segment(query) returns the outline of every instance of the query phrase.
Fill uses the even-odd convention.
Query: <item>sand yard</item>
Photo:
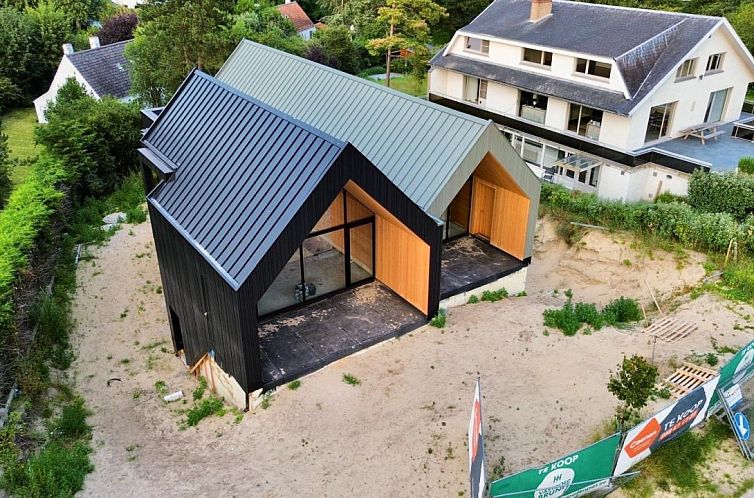
[[[564,303],[563,290],[572,288],[576,299],[602,304],[621,295],[641,299],[649,311],[651,304],[645,279],[662,301],[703,279],[702,255],[638,251],[622,236],[594,231],[585,236],[578,248],[567,249],[550,224],[542,224],[528,283],[527,296],[451,309],[444,330],[426,327],[342,360],[303,379],[299,390],[279,389],[266,410],[259,407],[239,418],[233,414],[205,419],[195,428],[178,428],[198,383],[173,354],[149,223],[122,228],[106,246],[90,248],[92,259],[81,262],[74,312],[77,324],[74,341],[76,386],[93,412],[95,470],[86,480],[83,496],[377,496],[457,496],[468,491],[466,433],[474,380],[481,375],[488,465],[505,456],[507,474],[578,449],[613,411],[615,401],[606,388],[607,378],[624,354],[652,355],[652,343],[637,330],[604,329],[593,334],[568,337],[553,329],[545,336],[541,312]],[[674,344],[656,344],[655,359],[667,375],[669,359],[712,351],[711,336],[721,345],[740,346],[754,338],[754,309],[705,294],[696,300],[682,299],[672,314],[700,325],[696,332]],[[163,380],[170,392],[182,389],[188,402],[164,403],[153,386]],[[357,376],[362,385],[352,387],[341,380],[344,372]]]

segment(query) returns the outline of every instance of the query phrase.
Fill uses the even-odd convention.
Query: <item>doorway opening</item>
[[[175,352],[178,353],[184,349],[184,345],[182,335],[180,320],[178,316],[171,307],[169,307],[170,323]]]

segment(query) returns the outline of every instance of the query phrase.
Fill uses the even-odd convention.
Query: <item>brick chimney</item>
[[[90,36],[89,39],[90,48],[93,49],[100,48],[100,41],[98,36]]]
[[[530,19],[531,22],[536,22],[552,14],[552,0],[531,0],[531,4]]]
[[[72,44],[70,43],[66,43],[62,45],[63,53],[65,55],[70,55],[74,53],[74,49]]]

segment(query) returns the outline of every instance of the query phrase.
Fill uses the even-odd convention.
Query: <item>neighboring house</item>
[[[720,18],[556,0],[496,0],[468,25],[457,32],[447,47],[430,61],[429,99],[459,110],[494,120],[533,169],[545,179],[606,198],[626,200],[651,200],[662,192],[686,194],[689,174],[699,167],[719,171],[734,169],[741,155],[754,155],[754,143],[731,137],[732,122],[740,119],[748,84],[754,80],[754,60],[727,20]]]
[[[237,405],[246,408],[250,391],[274,387],[372,344],[423,325],[442,308],[468,300],[468,291],[505,288],[512,293],[523,291],[532,252],[541,183],[493,124],[253,42],[243,41],[214,78],[195,70],[163,109],[147,130],[140,150],[157,253],[175,350],[195,372],[206,367],[224,382],[212,386]]]
[[[41,124],[46,122],[44,115],[50,103],[55,101],[58,91],[66,82],[69,78],[73,78],[85,88],[88,94],[97,99],[108,96],[125,101],[129,101],[130,77],[124,52],[126,44],[131,40],[118,42],[101,47],[97,36],[90,38],[90,49],[75,53],[71,44],[63,44],[63,56],[59,66],[48,91],[34,101],[38,120]]]
[[[278,11],[292,22],[298,33],[303,39],[307,40],[311,39],[312,35],[316,31],[317,27],[298,3],[297,1],[286,0],[285,4],[279,5],[277,7]]]

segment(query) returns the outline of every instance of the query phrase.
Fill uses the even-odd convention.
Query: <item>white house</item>
[[[298,33],[303,39],[307,40],[311,39],[312,35],[316,30],[316,25],[309,17],[297,1],[285,0],[285,3],[277,6],[278,11],[285,17],[291,20],[295,27]]]
[[[92,97],[99,99],[105,96],[110,96],[123,101],[132,100],[129,95],[130,85],[130,77],[124,50],[129,40],[102,46],[101,47],[97,36],[90,38],[90,49],[75,53],[71,44],[63,45],[63,57],[49,89],[46,93],[34,100],[37,116],[40,123],[47,122],[44,115],[50,103],[55,101],[58,91],[66,82],[71,77],[81,84]]]
[[[661,192],[686,193],[689,174],[698,167],[723,170],[734,168],[740,155],[754,155],[754,142],[730,137],[734,122],[740,119],[748,84],[754,80],[754,60],[727,20],[722,18],[609,6],[559,0],[495,0],[471,23],[457,32],[446,48],[430,61],[429,97],[448,106],[494,120],[534,170],[548,180],[607,198],[630,200],[651,200]]]

